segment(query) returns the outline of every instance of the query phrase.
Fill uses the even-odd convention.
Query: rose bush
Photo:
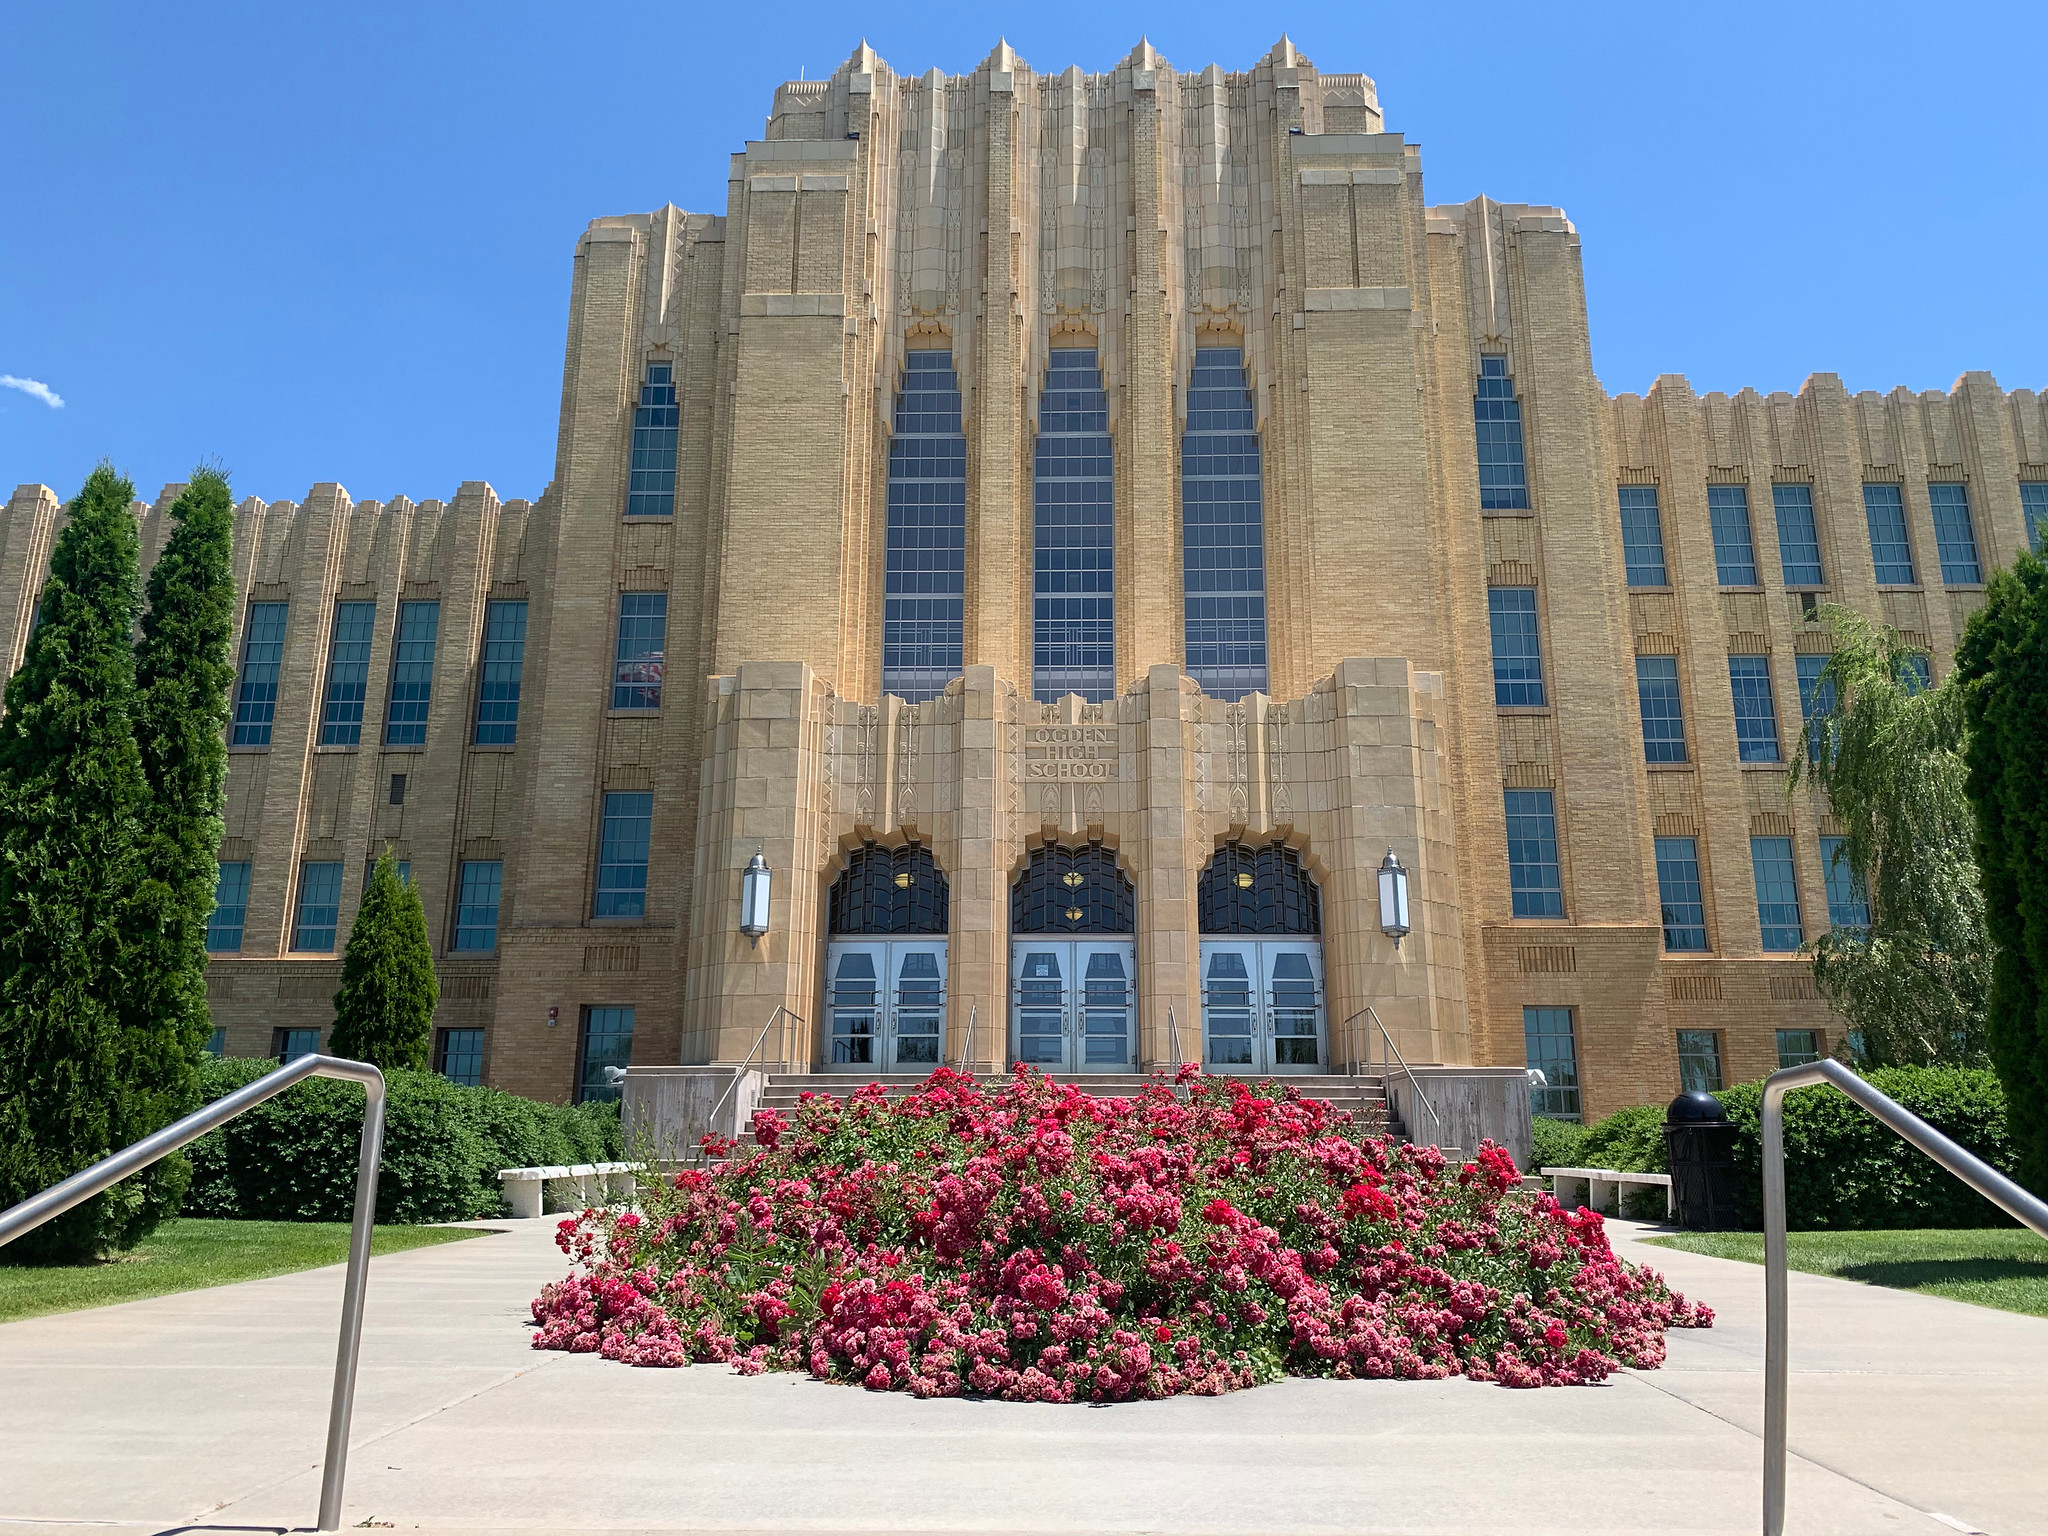
[[[873,1084],[844,1099],[806,1094],[791,1124],[770,1110],[754,1116],[755,1149],[715,1145],[725,1162],[646,1182],[636,1211],[592,1210],[560,1224],[559,1241],[576,1268],[534,1300],[535,1348],[593,1352],[639,1366],[728,1361],[747,1374],[775,1368],[928,1397],[974,1392],[1013,1400],[1100,1401],[1218,1393],[1289,1375],[1428,1379],[1458,1374],[1520,1387],[1598,1381],[1617,1367],[1661,1364],[1667,1327],[1708,1327],[1712,1314],[1611,1253],[1600,1216],[1522,1192],[1511,1156],[1489,1143],[1460,1167],[1436,1150],[1357,1133],[1350,1117],[1287,1089],[1180,1074],[1186,1101],[1162,1081],[1132,1099],[1100,1098],[1021,1069],[997,1091],[945,1069],[895,1101]]]

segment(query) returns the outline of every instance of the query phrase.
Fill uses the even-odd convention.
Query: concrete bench
[[[501,1170],[498,1176],[513,1217],[523,1219],[538,1218],[544,1214],[548,1182],[574,1180],[578,1208],[612,1203],[630,1197],[633,1185],[632,1176],[642,1169],[642,1163],[608,1162],[595,1164],[535,1167]]]
[[[1630,1188],[1661,1188],[1664,1193],[1667,1220],[1676,1215],[1670,1174],[1633,1172],[1592,1168],[1546,1167],[1540,1173],[1552,1179],[1555,1197],[1566,1209],[1589,1206],[1599,1211],[1621,1213],[1624,1191]]]

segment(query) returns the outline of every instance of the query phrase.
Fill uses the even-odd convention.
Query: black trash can
[[[1734,1148],[1737,1133],[1717,1099],[1708,1092],[1683,1092],[1669,1104],[1664,1131],[1677,1223],[1686,1230],[1737,1230],[1736,1200],[1737,1182]]]

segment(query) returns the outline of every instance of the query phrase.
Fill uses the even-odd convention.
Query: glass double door
[[[1258,1074],[1319,1071],[1325,1061],[1322,946],[1315,940],[1203,939],[1200,945],[1205,1069],[1225,1074]]]
[[[827,946],[827,1032],[825,1070],[927,1073],[941,1065],[943,1054],[947,953],[945,940],[855,940],[834,940]]]
[[[1128,1072],[1134,1069],[1135,942],[1131,939],[1060,940],[1018,934],[1012,938],[1014,1059],[1048,1072]]]

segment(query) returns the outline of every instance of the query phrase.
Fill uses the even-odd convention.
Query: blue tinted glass
[[[1730,656],[1729,667],[1740,762],[1775,762],[1780,760],[1774,700],[1767,656]]]
[[[458,1084],[476,1086],[482,1083],[484,1029],[479,1028],[453,1028],[440,1030],[437,1042],[436,1070]]]
[[[673,510],[679,415],[671,363],[648,364],[634,417],[630,459],[627,516],[670,516]]]
[[[1553,797],[1551,790],[1509,790],[1504,791],[1507,838],[1514,917],[1562,917],[1564,912]]]
[[[1943,583],[1952,585],[1981,583],[1982,575],[1966,486],[1961,483],[1930,483],[1928,487]]]
[[[1687,761],[1687,748],[1680,696],[1677,657],[1648,655],[1636,657],[1640,714],[1646,763],[1682,763]]]
[[[1665,561],[1657,488],[1653,486],[1625,486],[1617,488],[1624,548],[1627,585],[1633,587],[1669,585]]]
[[[1900,485],[1886,483],[1867,483],[1862,487],[1876,582],[1880,584],[1911,585],[1916,580],[1904,514]]]
[[[288,612],[287,603],[251,603],[248,607],[241,674],[237,692],[232,741],[234,745],[267,746],[271,740]]]
[[[438,630],[439,602],[402,602],[393,656],[391,686],[387,709],[386,744],[396,746],[415,746],[425,744]]]
[[[1739,485],[1710,485],[1708,489],[1708,502],[1719,584],[1725,586],[1755,586],[1760,584],[1756,562],[1746,486]]]
[[[342,881],[342,865],[339,861],[305,862],[301,869],[299,900],[292,947],[294,951],[330,953],[335,949]]]
[[[1578,1120],[1581,1109],[1571,1008],[1524,1006],[1526,1065],[1543,1073],[1544,1086],[1531,1086],[1531,1110],[1534,1115]]]
[[[1926,653],[1914,652],[1904,657],[1901,662],[1898,682],[1910,694],[1925,692],[1932,688],[1931,659]]]
[[[1803,930],[1790,839],[1781,837],[1751,837],[1751,848],[1763,950],[1775,952],[1795,952],[1803,942]]]
[[[1475,432],[1482,510],[1523,509],[1529,507],[1521,411],[1503,354],[1483,354],[1474,399]]]
[[[1847,839],[1839,836],[1822,836],[1819,841],[1823,873],[1829,908],[1830,926],[1843,929],[1867,929],[1871,923],[1867,895],[1862,882],[1856,875],[1846,854]]]
[[[604,795],[597,887],[592,914],[597,917],[644,917],[651,832],[652,793],[643,792],[611,792]]]
[[[464,861],[461,866],[454,944],[452,948],[457,951],[491,952],[495,950],[499,915],[502,868],[501,861]]]
[[[251,865],[246,861],[220,862],[214,909],[209,921],[206,944],[207,950],[213,953],[236,953],[242,948],[250,884]]]
[[[1034,460],[1033,688],[1036,699],[1049,702],[1072,692],[1097,703],[1114,695],[1113,470],[1106,401],[1093,348],[1054,349],[1039,403],[1039,429]]]
[[[1696,840],[1690,837],[1659,837],[1654,840],[1665,950],[1675,952],[1696,952],[1708,949]]]
[[[1184,639],[1187,673],[1209,696],[1232,701],[1269,687],[1264,570],[1262,456],[1240,347],[1198,347],[1189,384],[1187,425],[1182,444],[1182,503],[1184,558]]]
[[[2021,501],[2029,548],[2036,554],[2048,553],[2048,481],[2020,482]]]
[[[611,707],[620,710],[651,710],[660,708],[664,659],[667,600],[666,592],[632,592],[620,594]]]
[[[1546,704],[1538,635],[1535,589],[1523,587],[1493,588],[1488,592],[1496,707],[1539,706]]]
[[[1795,657],[1803,723],[1811,724],[1817,716],[1833,715],[1835,708],[1835,692],[1832,680],[1823,678],[1830,656],[1823,654],[1802,654]]]
[[[482,745],[510,745],[515,743],[523,672],[523,655],[527,615],[527,601],[491,601],[487,608],[481,664],[475,741]]]
[[[621,1073],[631,1065],[635,1010],[630,1007],[593,1007],[585,1010],[580,1045],[576,1101],[617,1101],[622,1095]]]
[[[1822,586],[1824,581],[1811,489],[1808,485],[1796,484],[1773,484],[1773,504],[1778,533],[1783,581],[1788,588],[1808,588]]]
[[[328,676],[320,741],[321,745],[359,745],[375,619],[374,602],[346,602],[337,604],[330,647]]]
[[[950,349],[908,352],[890,438],[881,690],[913,702],[934,698],[962,671],[966,481],[966,448],[961,421],[961,399]]]

